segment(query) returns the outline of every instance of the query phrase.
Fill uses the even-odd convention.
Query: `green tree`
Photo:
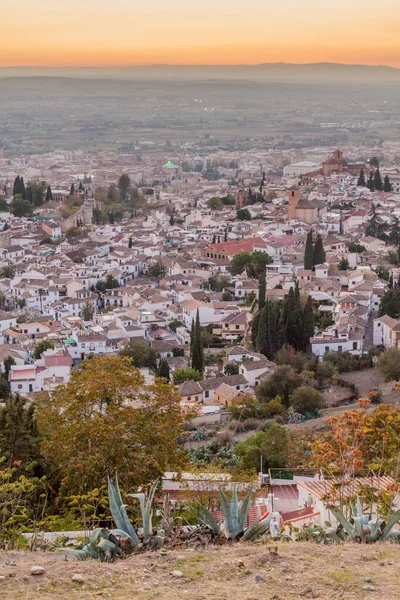
[[[33,355],[34,359],[38,360],[41,356],[43,352],[44,352],[48,349],[54,349],[54,342],[48,339],[44,339],[36,343],[33,349]]]
[[[365,187],[366,185],[366,183],[364,171],[362,168],[360,171],[360,174],[357,182],[357,186],[360,186]]]
[[[16,363],[15,359],[11,356],[9,354],[9,356],[5,358],[3,362],[4,370],[4,377],[8,382],[9,375],[10,369],[11,371],[11,366],[15,365]]]
[[[393,191],[393,188],[388,175],[386,175],[384,179],[383,187],[383,191],[388,193]]]
[[[128,247],[130,250],[133,246],[133,243],[132,236],[130,236],[129,239],[128,243]]]
[[[93,304],[89,302],[85,302],[83,306],[81,311],[81,315],[84,321],[91,321],[93,318],[94,312],[94,308]]]
[[[295,372],[292,367],[284,365],[277,368],[275,372],[257,386],[256,391],[256,395],[261,403],[266,403],[278,396],[281,398],[285,406],[289,406],[289,399],[295,389],[301,386],[303,382],[302,377]]]
[[[244,272],[251,263],[251,253],[247,252],[241,252],[243,253],[236,254],[231,261],[228,270],[231,275],[235,276]]]
[[[313,415],[318,414],[319,409],[323,408],[324,399],[322,394],[312,387],[308,386],[301,386],[294,391],[290,397],[289,401],[294,410],[302,414],[309,413]]]
[[[171,226],[173,226],[175,221],[174,222],[174,217],[172,213],[169,220],[170,227]]]
[[[326,254],[324,249],[323,244],[322,238],[320,234],[317,234],[313,252],[313,266],[318,265],[324,263],[326,259]]]
[[[0,212],[10,212],[10,207],[7,202],[3,197],[0,197]]]
[[[215,197],[210,198],[207,202],[207,206],[212,210],[220,210],[223,208],[223,204],[221,198],[215,196]]]
[[[165,358],[162,358],[159,363],[157,371],[157,376],[160,378],[165,378],[168,382],[170,379],[170,370],[168,362]]]
[[[51,191],[51,187],[49,184],[46,191],[45,202],[49,202],[49,201],[53,200],[52,189]]]
[[[374,175],[373,171],[370,171],[370,174],[366,185],[369,190],[371,191],[375,191],[374,184]]]
[[[343,271],[347,271],[349,268],[349,261],[345,258],[343,257],[340,261],[338,265],[338,270]]]
[[[313,302],[311,296],[308,296],[306,303],[304,307],[302,323],[303,324],[304,344],[304,351],[308,348],[310,344],[310,338],[314,337],[314,332],[315,326],[314,319]]]
[[[380,372],[383,376],[386,382],[395,380],[396,381],[400,381],[400,349],[396,348],[388,348],[381,355],[378,359],[377,363],[377,367]]]
[[[387,315],[397,320],[400,316],[400,286],[396,286],[391,289],[387,290],[382,297],[379,308],[379,316]]]
[[[70,195],[71,197],[75,195],[75,188],[74,183],[72,183],[70,189]]]
[[[39,431],[43,437],[42,451],[49,466],[51,479],[61,479],[61,496],[87,492],[107,483],[107,475],[111,476],[117,472],[121,486],[126,489],[136,485],[143,485],[161,476],[167,470],[179,470],[182,464],[183,454],[177,444],[183,422],[180,406],[180,397],[175,387],[159,378],[153,386],[145,386],[139,371],[133,367],[129,359],[108,355],[87,360],[74,370],[68,383],[57,388],[50,397],[46,393],[39,396],[36,401]]]
[[[4,278],[13,279],[15,275],[15,268],[9,265],[5,265],[7,266],[2,267],[0,273],[0,278]]]
[[[286,466],[288,459],[289,437],[287,429],[277,424],[273,424],[264,431],[260,431],[255,434],[244,441],[238,443],[235,448],[235,454],[241,458],[240,464],[244,469],[258,472],[262,461],[263,473],[267,472],[269,468],[278,468]]]
[[[389,238],[389,242],[399,247],[400,247],[400,229],[399,220],[396,216],[394,217],[393,217],[390,229]]]
[[[19,196],[15,196],[10,206],[10,210],[13,215],[17,217],[25,217],[33,215],[33,209],[32,204],[28,201]]]
[[[117,184],[122,202],[125,202],[128,196],[128,195],[131,185],[130,176],[125,173],[123,173],[120,177]]]
[[[198,381],[202,380],[202,374],[198,370],[191,368],[179,368],[174,371],[173,376],[173,381],[176,386],[186,381],[191,380]]]
[[[379,167],[378,167],[375,172],[374,177],[374,189],[382,192],[383,186],[382,180],[380,172]]]
[[[251,220],[251,214],[249,210],[245,208],[243,208],[237,210],[236,217],[237,219],[242,221],[245,220]]]
[[[256,251],[252,253],[244,252],[235,255],[232,259],[228,268],[229,273],[234,276],[242,273],[246,270],[248,277],[259,277],[262,272],[265,271],[266,265],[270,264],[274,261],[268,254],[261,251]]]
[[[225,290],[229,285],[230,283],[230,277],[226,275],[221,274],[217,274],[213,276],[212,276],[208,279],[208,283],[210,287],[211,290],[217,292],[221,292]]]
[[[164,277],[166,272],[166,269],[159,260],[149,266],[149,273],[150,277],[153,277],[159,279]]]
[[[192,351],[191,360],[191,367],[201,373],[203,373],[204,367],[204,363],[203,348],[201,336],[201,327],[200,323],[199,310],[197,310],[196,319],[194,326],[194,331]]]
[[[20,470],[29,471],[36,475],[41,474],[42,460],[40,449],[40,438],[37,427],[33,403],[27,404],[27,398],[14,393],[9,397],[4,405],[0,410],[0,455],[6,458],[7,464],[10,469],[20,465]]]
[[[308,270],[312,270],[314,265],[314,254],[313,237],[312,230],[310,230],[307,235],[305,248],[304,259],[304,269]]]
[[[379,168],[380,164],[379,159],[375,156],[369,160],[369,163],[370,167],[375,168]]]
[[[259,276],[258,293],[258,304],[259,310],[263,308],[265,304],[266,294],[266,273],[264,269]]]
[[[121,357],[129,358],[133,367],[140,368],[146,367],[151,369],[156,368],[156,352],[151,346],[141,339],[131,341],[120,350],[119,355]]]

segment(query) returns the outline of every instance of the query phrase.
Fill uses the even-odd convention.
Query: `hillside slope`
[[[268,600],[299,600],[303,598],[318,598],[322,600],[346,600],[371,598],[381,600],[400,598],[400,574],[398,568],[400,556],[400,546],[388,544],[361,546],[353,544],[330,546],[294,542],[287,544],[279,544],[277,557],[270,553],[273,545],[238,544],[197,550],[187,549],[138,555],[110,564],[95,562],[65,562],[60,553],[42,553],[6,552],[0,553],[0,591],[2,600],[50,600],[62,598],[87,600],[100,597],[122,600],[229,600],[257,600],[261,598]],[[32,564],[45,567],[46,573],[40,576],[29,575]],[[84,583],[74,583],[71,576],[77,573],[83,576]],[[172,571],[179,571],[181,576],[172,575]]]

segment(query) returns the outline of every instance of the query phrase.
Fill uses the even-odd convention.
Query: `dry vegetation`
[[[135,556],[110,564],[95,562],[65,562],[61,553],[51,553],[5,552],[0,554],[0,576],[6,576],[0,582],[1,600],[47,600],[61,598],[72,600],[87,600],[98,597],[113,598],[120,600],[175,600],[183,598],[189,600],[229,600],[233,598],[243,600],[277,600],[317,598],[321,600],[354,600],[370,598],[381,600],[400,598],[400,574],[397,567],[400,556],[400,546],[390,544],[369,546],[350,544],[339,546],[325,546],[307,543],[278,544],[278,556],[273,555],[274,546],[270,544],[236,545],[195,550],[187,550],[149,553]],[[31,565],[41,565],[47,570],[42,576],[30,576]],[[84,583],[74,583],[71,576],[78,573],[84,577]],[[172,576],[172,571],[181,571],[181,577]]]

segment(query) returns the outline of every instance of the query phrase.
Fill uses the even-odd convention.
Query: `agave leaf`
[[[351,524],[346,518],[341,510],[333,506],[330,506],[329,509],[331,511],[346,533],[351,539],[354,539],[355,535],[355,530],[353,526]]]
[[[363,516],[363,514],[361,502],[359,495],[357,495],[357,517],[362,518]]]
[[[220,497],[221,507],[223,511],[224,517],[224,523],[226,532],[226,536],[228,539],[232,538],[236,536],[236,532],[233,528],[233,524],[230,505],[226,496],[224,492],[221,489],[220,493]]]
[[[107,529],[103,528],[96,528],[92,533],[90,538],[89,543],[92,547],[96,547],[101,539],[109,539],[109,532]]]
[[[337,533],[336,529],[333,527],[329,527],[325,530],[324,535],[324,542],[327,543],[331,540],[335,542],[336,543],[340,543],[343,541],[339,536]]]
[[[250,501],[251,500],[252,488],[250,488],[243,502],[242,507],[240,512],[240,516],[238,522],[238,531],[240,532],[244,531],[245,525],[248,517]]]
[[[399,509],[391,516],[384,528],[382,532],[382,540],[386,540],[394,526],[400,521],[400,509]]]
[[[234,486],[232,492],[231,505],[231,509],[232,527],[233,531],[237,532],[236,535],[239,533],[239,507],[238,503],[237,490],[236,486]]]
[[[250,527],[245,530],[242,539],[244,541],[253,541],[257,539],[263,535],[268,531],[269,527],[272,517],[270,514],[266,519],[259,523]]]
[[[216,536],[220,532],[220,528],[218,523],[211,513],[206,507],[199,503],[198,508],[198,516],[200,521],[211,530]]]
[[[375,542],[381,536],[382,530],[382,526],[384,525],[384,521],[379,518],[375,520],[371,520],[367,523],[370,529],[370,533],[368,534],[367,534],[366,538],[368,542]]]
[[[122,502],[117,476],[116,479],[115,486],[108,476],[108,490],[110,510],[114,521],[118,529],[124,531],[131,539],[134,546],[139,545],[139,539],[127,515],[125,507]]]
[[[356,537],[358,537],[362,540],[364,538],[364,534],[363,525],[361,519],[362,518],[356,517],[353,519],[352,519]]]

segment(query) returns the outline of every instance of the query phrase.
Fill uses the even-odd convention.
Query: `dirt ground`
[[[108,565],[97,561],[81,562],[65,562],[62,553],[50,553],[6,552],[0,553],[0,599],[5,600],[51,600],[61,598],[68,600],[87,600],[95,598],[114,598],[118,600],[262,600],[296,600],[314,598],[322,600],[400,600],[400,572],[398,568],[400,556],[400,546],[386,543],[366,546],[351,544],[332,546],[293,542],[278,544],[278,556],[271,554],[272,544],[239,544],[196,550],[164,551],[133,556]],[[32,576],[29,569],[34,565],[45,567],[45,575]],[[84,579],[83,583],[72,582],[72,574],[80,574]]]
[[[368,397],[369,391],[372,389],[380,389],[383,397],[381,402],[391,404],[400,404],[400,390],[394,390],[394,382],[385,383],[377,368],[375,368],[358,371],[340,374],[342,379],[352,382],[358,389],[360,397]]]

